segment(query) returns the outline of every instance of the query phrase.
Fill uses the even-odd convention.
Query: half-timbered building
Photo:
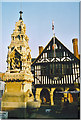
[[[63,92],[69,90],[69,91],[73,88],[74,91],[75,89],[75,88],[71,86],[73,86],[80,83],[79,79],[80,77],[80,64],[79,55],[77,49],[78,48],[77,43],[77,39],[73,39],[74,54],[64,45],[55,37],[55,55],[54,57],[53,40],[54,38],[51,39],[44,49],[39,52],[40,53],[38,57],[34,60],[32,64],[34,77],[34,86],[36,90],[36,99],[42,99],[40,94],[45,92],[41,92],[45,90],[46,95],[47,93],[47,88],[49,93],[49,95],[46,96],[49,96],[49,100],[46,100],[51,102],[51,105],[55,104],[54,103],[53,96],[54,98],[54,91],[55,91],[57,87],[61,86]],[[73,100],[69,98],[68,98],[70,103]],[[77,90],[79,91],[78,87]],[[42,96],[43,98],[43,93]],[[66,94],[65,96],[67,96]],[[48,99],[47,97],[46,99]],[[66,87],[63,87],[64,86]]]

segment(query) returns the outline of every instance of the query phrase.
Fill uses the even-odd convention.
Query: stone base
[[[26,102],[2,102],[1,105],[1,110],[4,111],[9,111],[19,108],[26,108]]]
[[[27,106],[27,102],[29,101],[33,101],[34,99],[34,97],[31,91],[26,91],[28,92],[21,92],[13,93],[15,92],[11,93],[5,92],[3,95],[1,105],[1,110],[4,111],[10,111],[16,109],[26,108]]]

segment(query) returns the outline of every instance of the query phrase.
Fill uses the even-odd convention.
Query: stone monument
[[[3,78],[4,83],[5,81],[5,90],[4,94],[2,98],[1,109],[4,111],[22,108],[26,108],[27,107],[27,103],[30,101],[31,103],[34,99],[34,97],[32,93],[32,82],[34,81],[33,76],[31,72],[31,53],[30,53],[31,51],[29,46],[28,43],[29,38],[28,37],[26,34],[26,26],[23,21],[22,17],[22,13],[24,12],[20,11],[19,14],[20,12],[20,17],[18,22],[16,22],[15,26],[15,30],[14,30],[12,35],[11,36],[11,43],[8,47],[7,63],[8,67],[7,65],[7,70],[4,75]]]

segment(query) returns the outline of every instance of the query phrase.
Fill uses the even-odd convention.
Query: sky
[[[1,19],[2,21],[1,25],[2,25],[0,34],[1,38],[0,43],[0,72],[5,72],[7,69],[7,62],[6,64],[8,49],[9,44],[10,46],[11,40],[11,33],[12,35],[14,28],[15,30],[15,24],[19,19],[19,11],[22,10],[23,12],[23,20],[26,25],[26,33],[29,38],[29,45],[31,50],[31,54],[32,58],[36,58],[39,54],[39,48],[37,47],[41,46],[45,47],[49,41],[50,41],[53,36],[52,27],[52,20],[54,20],[55,32],[55,36],[72,52],[73,52],[73,48],[72,39],[74,38],[78,38],[78,43],[79,41],[79,11],[79,2],[22,2],[22,5],[21,2],[2,2],[2,3],[0,6],[0,7],[2,11]],[[78,45],[79,47],[79,44]]]

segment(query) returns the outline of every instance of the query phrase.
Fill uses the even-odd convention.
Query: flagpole
[[[54,21],[52,21],[52,25],[53,37],[53,45],[54,55],[54,59],[56,57],[55,50],[56,49],[55,38],[54,25]],[[55,79],[55,75],[53,79],[54,81]],[[56,79],[57,79],[57,78],[56,77]]]
[[[55,32],[54,35],[54,39],[53,37],[54,41],[54,58],[55,56]]]
[[[53,44],[54,54],[54,58],[55,56],[55,37],[54,26],[54,21],[52,21],[52,25],[53,35]]]

